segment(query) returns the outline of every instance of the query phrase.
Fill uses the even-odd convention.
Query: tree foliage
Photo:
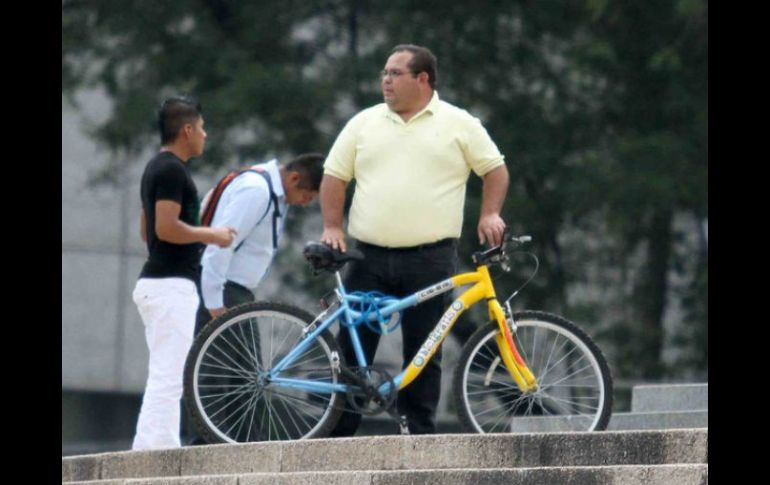
[[[516,232],[533,234],[542,263],[541,274],[525,292],[524,305],[563,312],[587,325],[606,347],[621,376],[645,378],[707,375],[708,265],[707,235],[702,230],[708,219],[708,3],[704,0],[651,0],[647,2],[610,2],[606,0],[515,2],[336,0],[243,2],[220,0],[148,2],[66,1],[62,2],[62,93],[69,97],[80,88],[101,85],[115,103],[112,117],[95,132],[96,139],[117,151],[133,152],[157,142],[151,114],[165,95],[188,91],[202,99],[209,135],[204,167],[290,153],[327,150],[347,119],[359,109],[381,101],[377,75],[394,44],[413,43],[429,46],[439,58],[439,90],[441,97],[479,116],[506,157],[513,181],[503,215]],[[469,187],[461,255],[477,249],[476,228],[482,184],[473,177]],[[667,337],[664,324],[672,299],[682,302],[684,330]],[[501,287],[513,291],[529,274],[524,263]],[[680,350],[678,360],[663,361],[665,346]],[[671,280],[679,278],[686,282],[675,289]]]

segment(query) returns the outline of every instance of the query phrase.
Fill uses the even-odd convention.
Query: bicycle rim
[[[608,370],[602,356],[597,357],[586,342],[564,326],[540,318],[528,316],[517,321],[516,339],[519,350],[538,380],[538,390],[524,396],[513,381],[500,357],[495,337],[498,332],[495,324],[485,327],[486,331],[472,349],[464,367],[461,387],[463,404],[470,424],[477,432],[543,432],[588,431],[604,428],[609,418],[609,405],[611,401]]]
[[[216,328],[202,345],[195,361],[193,381],[195,404],[204,424],[217,439],[226,442],[238,442],[288,440],[314,437],[323,428],[339,405],[338,394],[323,394],[277,386],[264,380],[265,373],[299,342],[307,322],[297,316],[280,311],[254,310],[237,315]],[[282,373],[281,377],[337,383],[337,375],[332,368],[332,347],[320,335],[307,350]]]

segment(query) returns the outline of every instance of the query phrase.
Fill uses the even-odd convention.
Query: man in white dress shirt
[[[300,155],[282,166],[274,159],[265,163],[254,165],[233,178],[222,192],[214,209],[213,218],[203,223],[212,227],[224,225],[231,227],[237,234],[231,245],[225,250],[215,245],[207,246],[201,260],[200,301],[195,330],[196,336],[211,319],[220,315],[233,306],[254,301],[254,290],[266,274],[276,250],[285,222],[289,206],[305,206],[317,198],[323,173],[324,154],[309,153]],[[193,429],[189,415],[183,414],[183,434],[187,435],[186,442],[190,445],[201,445],[207,442]],[[208,217],[207,211],[201,211],[203,220]]]
[[[288,207],[293,205],[302,206],[309,204],[317,197],[323,173],[324,156],[320,154],[303,154],[282,166],[275,160],[252,166],[253,171],[245,171],[232,180],[222,193],[211,221],[212,226],[226,225],[235,229],[237,235],[232,245],[226,249],[211,245],[206,248],[201,261],[202,268],[201,283],[202,302],[196,333],[211,319],[221,315],[227,308],[254,300],[253,291],[266,273],[277,247],[277,242],[284,226]]]

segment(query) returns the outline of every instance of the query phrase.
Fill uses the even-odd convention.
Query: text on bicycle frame
[[[429,358],[446,335],[448,329],[459,316],[464,308],[464,304],[460,300],[456,300],[444,314],[438,324],[431,333],[412,361],[413,366],[421,368]]]

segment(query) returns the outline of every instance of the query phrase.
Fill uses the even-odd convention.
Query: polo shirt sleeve
[[[492,170],[500,166],[505,164],[504,157],[478,118],[470,116],[465,123],[463,149],[466,161],[476,175],[482,177]]]
[[[354,178],[354,163],[356,156],[356,141],[357,135],[358,117],[354,117],[346,125],[338,136],[327,157],[324,164],[324,173],[331,175],[346,182]]]

